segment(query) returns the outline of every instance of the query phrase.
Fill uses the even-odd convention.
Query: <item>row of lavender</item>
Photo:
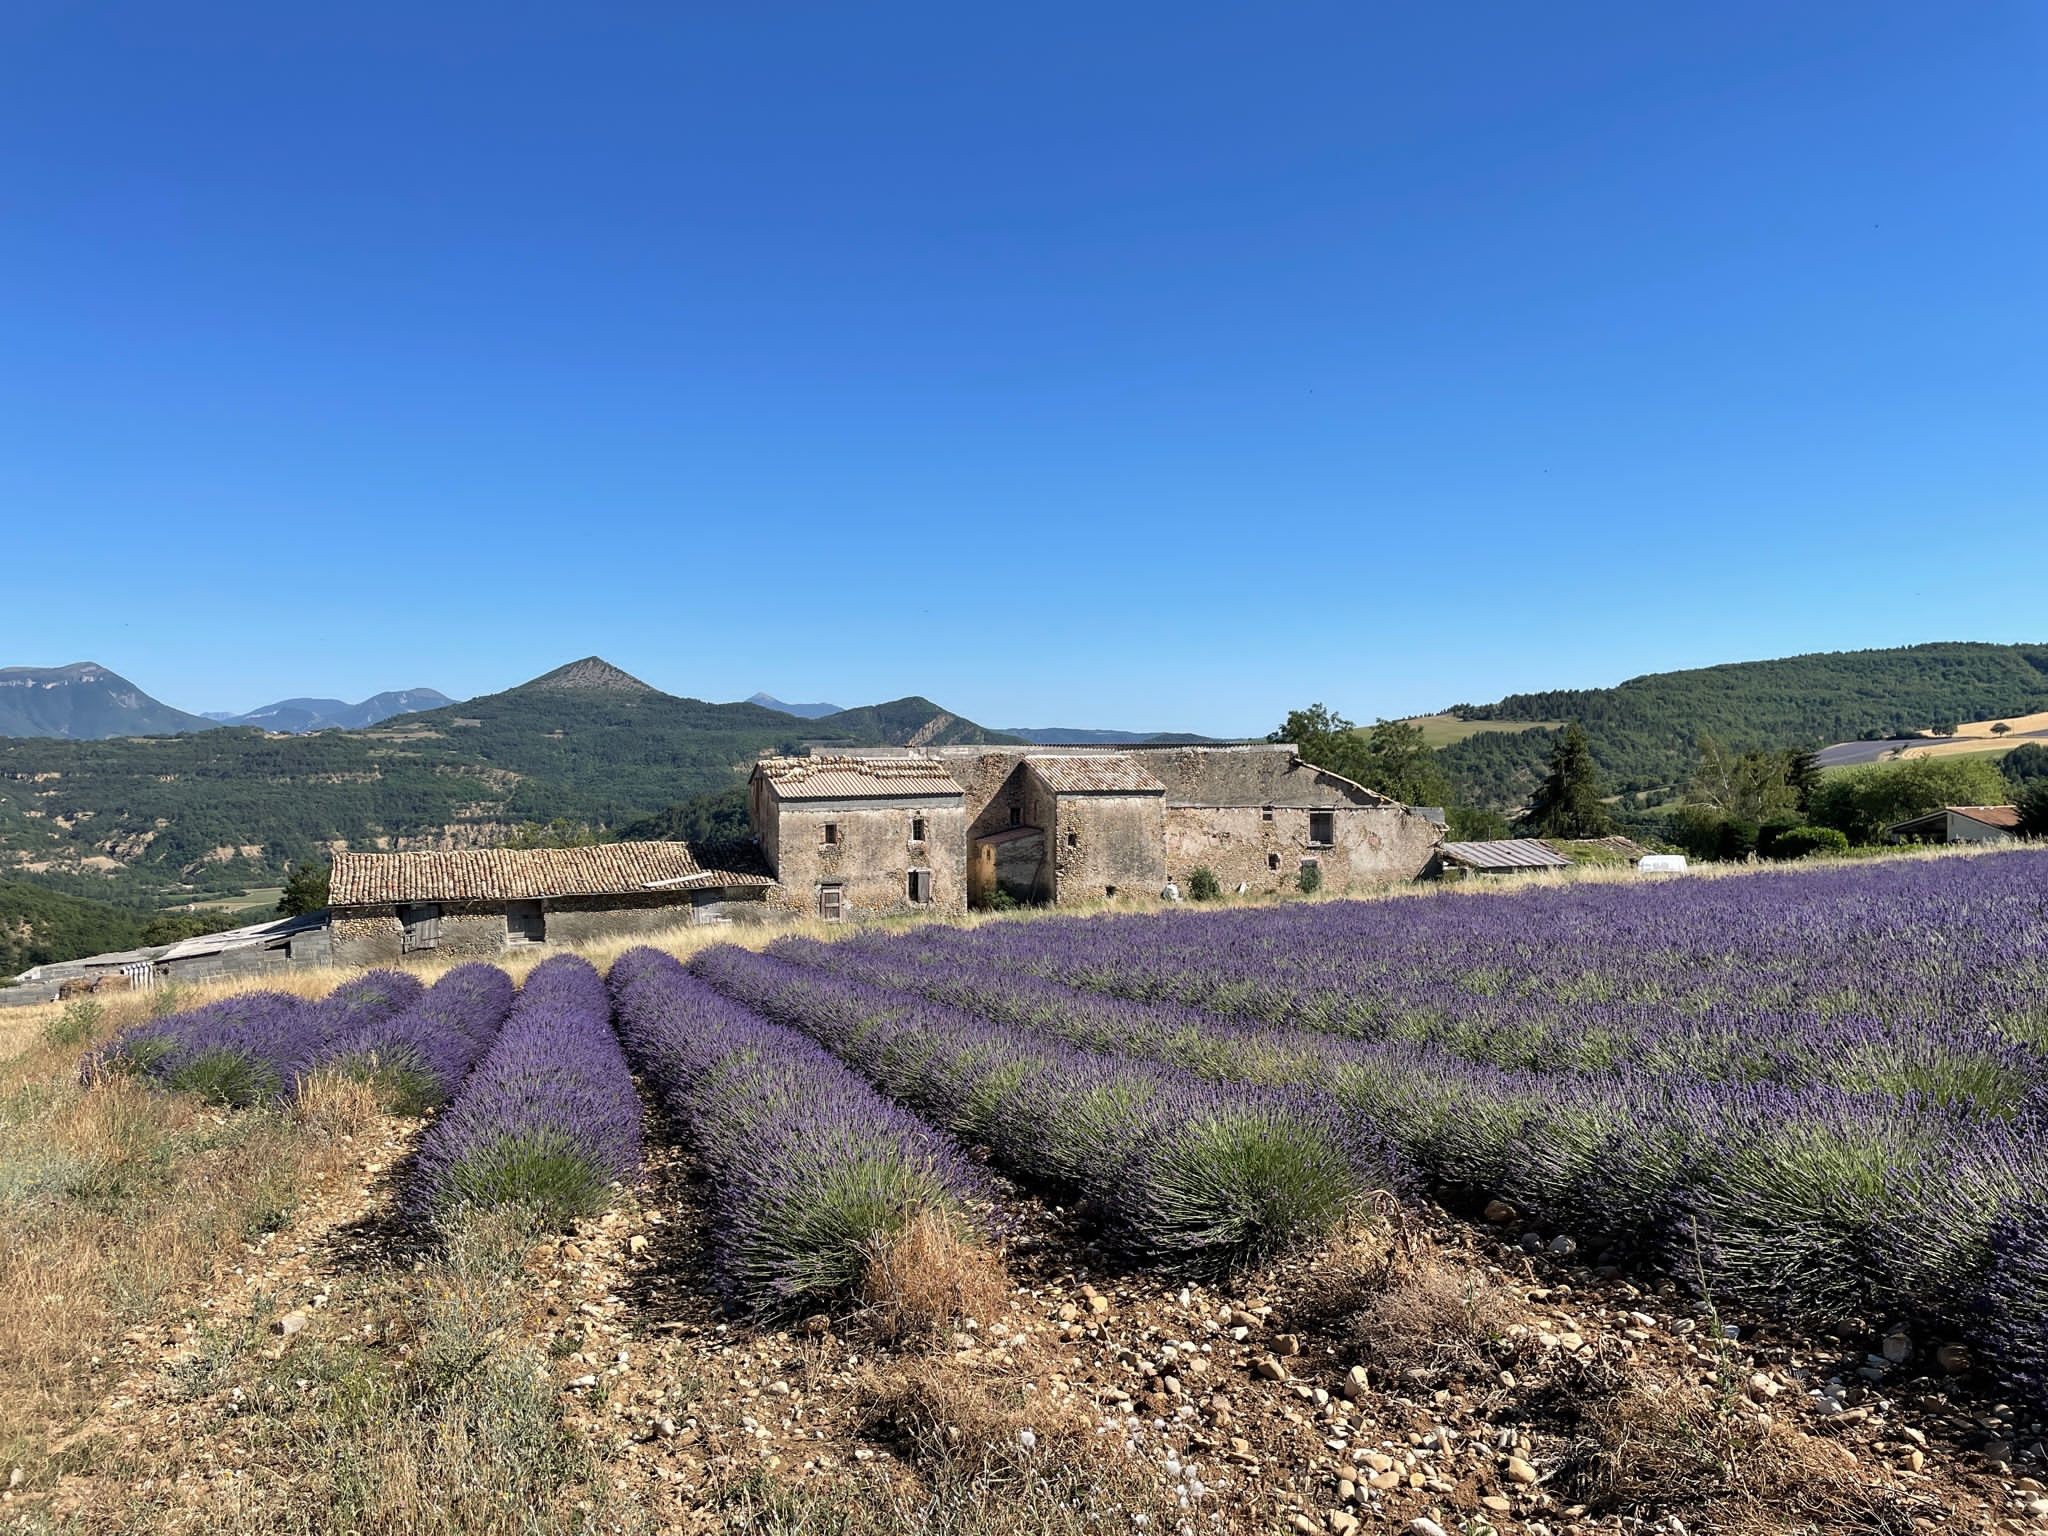
[[[785,940],[766,964],[811,970],[813,982],[774,981],[791,1008],[824,1021],[937,1006],[1044,1044],[1194,1073],[1211,1085],[1290,1091],[1334,1108],[1354,1136],[1391,1142],[1431,1188],[1453,1198],[1505,1197],[1537,1220],[1694,1277],[1753,1305],[1938,1318],[1971,1332],[2012,1378],[2048,1395],[2048,1126],[2041,1092],[2048,858],[2017,855],[1809,875],[1219,915],[995,925],[821,945]],[[1427,997],[1437,1019],[1482,1019],[1499,1042],[1520,1007],[1537,1020],[1521,1037],[1569,1042],[1574,1016],[1612,1037],[1599,1053],[1553,1048],[1503,1067],[1466,1030],[1378,1028],[1370,1021],[1419,1017]],[[1389,947],[1427,979],[1395,975],[1370,934],[1383,921]],[[1928,1020],[1929,996],[1952,1001],[1955,1019]],[[1729,1042],[1742,1042],[1744,1068],[1730,1070]],[[1626,1021],[1610,1001],[1632,992]]]
[[[511,1003],[513,983],[495,967],[473,964],[455,968],[429,989],[414,976],[391,970],[370,971],[314,1002],[274,990],[255,990],[133,1026],[87,1057],[83,1069],[88,1077],[121,1070],[237,1107],[289,1100],[316,1071],[332,1070],[381,1082],[399,1110],[417,1114],[450,1098],[494,1036]]]

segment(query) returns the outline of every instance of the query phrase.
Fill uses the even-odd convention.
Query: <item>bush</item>
[[[1320,866],[1315,863],[1307,863],[1302,866],[1297,882],[1298,888],[1303,894],[1313,894],[1321,889],[1322,881]]]
[[[1217,899],[1221,893],[1220,883],[1215,873],[1205,865],[1193,870],[1188,879],[1188,895],[1195,901],[1207,902]]]
[[[1797,859],[1820,853],[1837,854],[1846,853],[1850,845],[1845,833],[1830,827],[1799,826],[1778,834],[1772,841],[1767,856],[1779,860]]]
[[[1783,836],[1808,826],[1803,817],[1795,812],[1775,815],[1765,819],[1759,826],[1756,846],[1758,854],[1764,858],[1797,857],[1797,854],[1778,854],[1777,843]]]
[[[2022,836],[2033,838],[2048,838],[2048,779],[2033,781],[2014,798],[2019,814],[2019,830]]]
[[[69,1048],[88,1043],[95,1037],[104,1018],[104,1006],[98,1002],[90,999],[67,1004],[59,1016],[46,1025],[43,1032],[45,1042],[53,1046]]]
[[[1687,805],[1670,815],[1667,831],[1668,839],[1692,857],[1709,861],[1740,861],[1757,851],[1760,829],[1757,824],[1704,805]]]

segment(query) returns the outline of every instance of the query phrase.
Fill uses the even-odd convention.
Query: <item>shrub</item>
[[[1322,888],[1322,877],[1319,864],[1311,862],[1303,865],[1298,876],[1297,885],[1301,893],[1311,896]]]
[[[1213,871],[1206,866],[1200,866],[1191,872],[1188,882],[1188,894],[1192,900],[1205,902],[1215,900],[1221,895],[1221,884]]]
[[[2024,836],[2032,838],[2048,837],[2048,778],[2032,782],[2014,798],[2019,814],[2019,831]]]
[[[1817,854],[1845,854],[1850,845],[1846,835],[1833,827],[1797,826],[1776,836],[1767,852],[1769,857],[1780,860],[1793,860]]]
[[[104,1017],[104,1007],[99,1002],[88,999],[67,1004],[58,1017],[44,1027],[45,1043],[58,1047],[74,1047],[88,1043],[96,1035]]]

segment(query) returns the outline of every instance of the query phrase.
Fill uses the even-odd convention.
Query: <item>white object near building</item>
[[[1646,854],[1638,861],[1637,870],[1643,873],[1685,873],[1689,865],[1686,856],[1681,854]]]

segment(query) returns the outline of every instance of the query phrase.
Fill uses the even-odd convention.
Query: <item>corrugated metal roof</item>
[[[1068,754],[1027,755],[1026,764],[1055,794],[1076,793],[1162,794],[1166,791],[1163,782],[1128,756],[1117,754],[1090,755]]]
[[[705,869],[688,844],[677,842],[626,842],[588,847],[553,849],[483,849],[389,853],[341,853],[334,855],[329,904],[336,907],[403,902],[521,900],[584,895],[623,895],[649,891],[731,886],[766,886],[774,883],[767,875],[748,868]]]
[[[2016,806],[2005,805],[2001,806],[1951,806],[1946,808],[1949,812],[1989,826],[2015,831],[2020,825],[2020,813]]]
[[[864,757],[826,756],[766,758],[756,762],[754,772],[766,780],[778,798],[785,800],[962,796],[961,786],[939,762],[920,756]]]
[[[169,962],[281,942],[298,933],[319,928],[325,917],[316,913],[274,919],[261,923],[185,939],[171,945],[154,956],[159,963]]]
[[[1470,868],[1486,870],[1571,867],[1573,861],[1534,838],[1477,842],[1446,842],[1441,849],[1443,858]]]

